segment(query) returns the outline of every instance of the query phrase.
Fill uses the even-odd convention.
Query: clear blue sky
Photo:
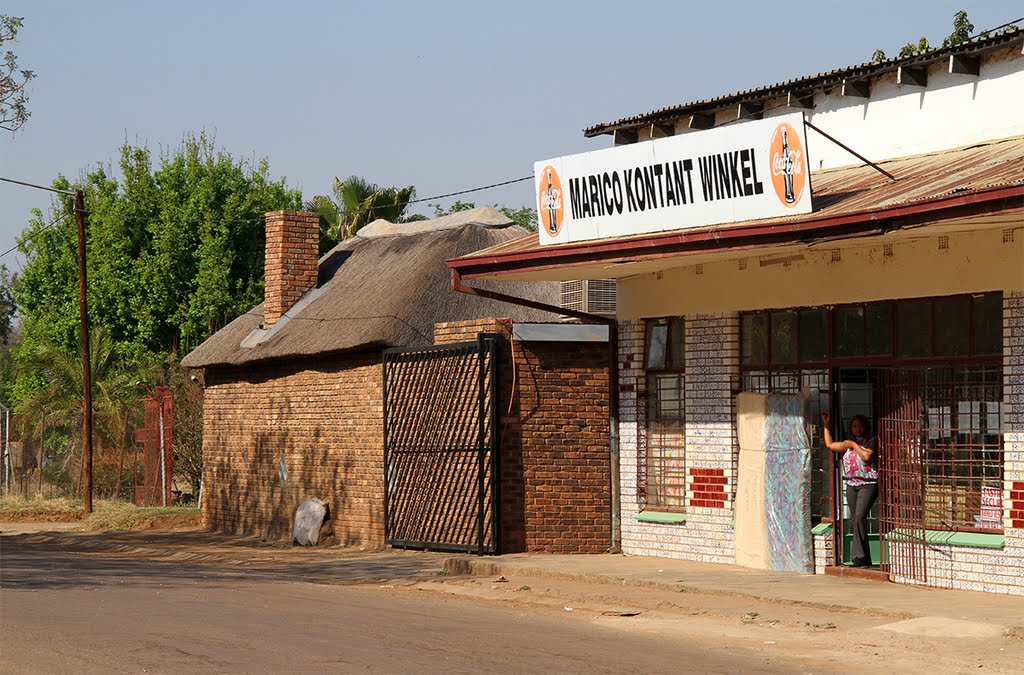
[[[1024,15],[1019,1],[944,0],[831,2],[827,1],[631,2],[584,1],[504,2],[360,2],[177,0],[170,2],[5,0],[0,11],[26,20],[15,49],[21,66],[38,72],[30,87],[31,119],[15,136],[0,132],[0,175],[48,184],[59,172],[76,178],[83,169],[114,162],[124,140],[157,148],[175,146],[187,132],[205,130],[234,156],[267,158],[272,172],[308,197],[329,191],[333,177],[356,174],[382,184],[414,185],[422,198],[531,174],[533,161],[608,146],[609,138],[583,139],[581,128],[620,117],[867,61],[876,47],[894,56],[902,45],[925,34],[935,44],[950,32],[953,14],[963,7],[980,31]],[[47,209],[50,197],[45,193],[0,183],[0,252],[11,247],[34,207]],[[480,203],[533,204],[529,182],[468,197]],[[17,268],[21,257],[11,253],[0,262]]]

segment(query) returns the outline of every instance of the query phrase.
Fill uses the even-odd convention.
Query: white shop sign
[[[538,198],[540,244],[559,244],[805,213],[812,211],[805,128],[801,113],[734,124],[719,128],[558,158],[535,163],[535,185]]]

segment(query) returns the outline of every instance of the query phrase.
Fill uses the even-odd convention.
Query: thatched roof
[[[309,357],[349,351],[432,344],[434,323],[506,316],[522,322],[559,320],[557,315],[450,291],[450,274],[444,262],[521,236],[526,232],[494,208],[484,207],[428,221],[398,224],[377,220],[320,258],[318,287],[306,293],[273,327],[264,331],[262,303],[221,329],[183,359],[185,367],[247,364],[259,361]],[[559,301],[557,283],[502,283],[500,289],[492,282],[480,282],[478,286],[554,305]]]

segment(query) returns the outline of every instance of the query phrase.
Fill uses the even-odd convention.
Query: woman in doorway
[[[867,520],[878,494],[877,438],[870,435],[870,428],[867,418],[862,415],[856,415],[851,419],[848,440],[833,441],[830,429],[830,414],[822,413],[824,441],[830,451],[842,454],[843,479],[846,487],[847,504],[852,516],[852,565],[856,567],[872,566],[869,546]]]

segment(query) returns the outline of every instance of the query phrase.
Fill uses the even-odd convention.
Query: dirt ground
[[[715,672],[746,670],[796,672],[1020,672],[1024,658],[1024,640],[992,630],[990,625],[949,619],[916,618],[879,611],[818,608],[721,593],[711,594],[540,577],[505,578],[447,575],[443,568],[448,555],[398,551],[364,551],[334,548],[306,549],[283,547],[253,539],[228,538],[201,532],[137,532],[94,534],[74,532],[32,532],[30,526],[0,526],[4,536],[0,557],[6,570],[13,550],[30,557],[69,555],[82,566],[101,562],[116,569],[116,562],[172,564],[177,571],[200,565],[205,570],[221,570],[241,584],[268,583],[322,584],[355,587],[379,598],[382,607],[411,602],[441,603],[450,609],[474,607],[514,634],[523,619],[569,630],[591,630],[631,644],[689,646],[709,659],[706,667]],[[661,672],[665,661],[645,661],[647,672]],[[0,589],[9,590],[10,573],[5,573]],[[696,669],[678,663],[674,671]],[[414,640],[407,645],[414,655],[418,648]],[[7,610],[6,622],[17,622]],[[510,623],[500,617],[520,617]]]

